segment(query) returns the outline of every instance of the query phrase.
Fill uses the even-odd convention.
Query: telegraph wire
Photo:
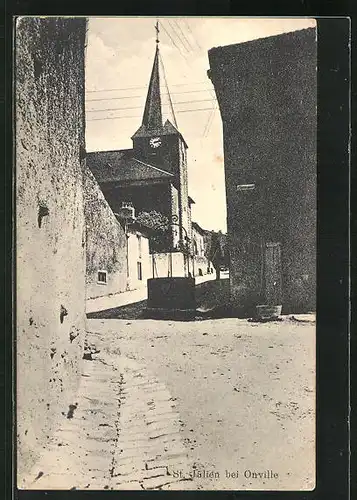
[[[183,20],[189,32],[194,40],[196,44],[199,49],[199,50],[203,50],[201,45],[199,44],[190,27],[189,23],[187,19],[183,18]]]
[[[112,111],[123,110],[142,109],[142,106],[134,106],[132,107],[126,107],[114,108],[94,109],[86,110],[86,112],[97,112]],[[215,102],[215,100],[213,99],[197,99],[199,100],[182,101],[176,102],[175,105],[187,104],[203,102]],[[167,105],[165,106],[170,105],[170,104],[165,104]],[[172,101],[171,103],[172,106]]]
[[[181,33],[183,37],[187,43],[191,51],[193,51],[194,50],[190,42],[181,28],[180,24],[179,24],[178,20],[174,20],[175,25],[177,26]]]
[[[214,117],[216,109],[217,109],[217,101],[214,90],[212,90],[211,95],[214,100],[213,109],[212,107],[212,112],[209,117],[207,122],[203,133],[203,137],[207,137],[210,129],[213,122]]]
[[[186,62],[187,62],[186,58],[179,47],[175,42],[171,36],[170,34],[165,27],[161,20],[160,25],[164,31],[167,35],[173,44],[178,50],[179,52]]]
[[[140,94],[142,95],[124,96],[118,96],[116,97],[102,98],[86,99],[86,102],[92,102],[107,101],[116,100],[129,99],[140,98],[145,97],[145,94]]]
[[[105,92],[109,92],[126,90],[130,90],[143,89],[147,87],[143,86],[133,86],[131,87],[122,88],[110,89],[105,89],[91,90],[87,90],[86,93],[90,93]]]
[[[107,101],[114,100],[129,99],[140,98],[145,97],[145,93],[140,95],[128,96],[122,96],[103,98],[86,99],[86,102],[92,102]],[[172,92],[169,94],[174,95],[188,94],[195,93],[210,92],[213,90],[211,89],[203,89],[201,90],[192,90],[188,91]],[[161,94],[166,95],[165,91]]]
[[[110,92],[117,91],[131,90],[138,89],[147,89],[147,86],[134,86],[132,87],[123,88],[109,89],[88,90],[87,89],[86,93]],[[207,84],[207,80],[204,81],[196,82],[181,83],[177,84],[172,84],[171,87],[182,86],[192,85],[196,85]]]
[[[173,24],[169,19],[166,19],[167,22],[171,29],[172,33],[174,33],[175,37],[179,40],[182,46],[186,52],[189,52],[189,50],[187,50],[186,46],[183,42],[182,39]]]
[[[130,116],[123,116],[113,117],[93,118],[86,121],[90,122],[88,121],[110,120],[138,118],[142,118],[142,116],[140,115],[134,115]],[[212,107],[209,107],[205,108],[198,108],[194,109],[180,110],[176,111],[176,113],[197,112],[204,111],[212,111]]]
[[[188,44],[186,44],[180,34],[178,28],[177,30],[178,25],[176,21],[173,18],[172,23],[168,20],[168,22],[172,30],[180,41],[182,45],[188,53],[190,52],[190,48]]]
[[[212,105],[211,112],[208,117],[207,120],[202,136],[202,137],[206,137],[206,132],[208,128],[208,126],[211,120],[212,115],[214,111],[214,107]]]
[[[212,125],[216,109],[217,109],[217,104],[215,101],[213,108],[212,107],[212,112],[209,118],[209,120],[207,124],[206,129],[204,133],[204,137],[207,137],[210,129]]]
[[[162,58],[160,52],[159,55],[159,61],[161,65],[163,75],[168,97],[172,115],[173,116],[174,124],[176,128],[178,127],[177,123],[174,109],[171,97],[169,90],[168,83],[167,84],[166,74]]]

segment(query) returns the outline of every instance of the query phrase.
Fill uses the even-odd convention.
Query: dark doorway
[[[282,279],[281,256],[281,248],[280,243],[274,243],[270,242],[265,244],[264,263],[264,291],[266,304],[271,305],[280,305],[282,302]]]
[[[138,280],[142,280],[142,264],[139,260],[137,263],[137,272]]]

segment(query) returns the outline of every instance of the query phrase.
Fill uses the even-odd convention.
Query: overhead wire
[[[196,44],[200,51],[201,49],[202,51],[202,47],[197,40],[192,31],[189,24],[188,20],[186,18],[182,18],[182,19],[191,35]]]
[[[215,102],[214,105],[208,121],[204,132],[203,137],[207,137],[210,129],[212,125],[216,109],[217,107]]]
[[[185,33],[176,19],[172,19],[173,22],[166,18],[167,25],[165,26],[162,20],[159,21],[160,25],[167,36],[183,58],[189,67],[187,59],[181,48],[188,53],[195,50]],[[217,105],[217,100],[212,89],[197,89],[191,90],[172,92],[173,95],[196,93],[211,92],[212,99],[196,99],[185,101],[180,101],[174,104],[176,105],[206,102],[213,102],[213,106],[204,108],[179,109],[175,112],[179,113],[210,111],[203,133],[203,137],[207,137],[212,124]],[[177,123],[173,103],[167,82],[165,68],[160,54],[159,59],[164,77],[165,86],[167,92],[162,94],[168,96],[169,103],[164,105],[170,107],[175,126],[177,127]],[[144,95],[135,95],[133,96],[119,96],[104,98],[87,99],[87,102],[95,102],[117,100],[142,98]],[[134,106],[130,107],[93,109],[86,110],[89,113],[119,111],[137,109],[141,109],[141,106]],[[138,89],[146,89],[146,86],[135,86],[123,88],[90,90],[85,93],[91,93],[123,91]],[[101,118],[90,118],[86,121],[112,120],[141,118],[140,114],[128,116],[109,116]],[[181,18],[197,47],[202,51],[202,47],[193,33],[187,19]],[[207,80],[200,82],[193,82],[177,84],[173,84],[172,87],[207,84]]]
[[[87,121],[110,120],[117,119],[142,118],[142,116],[140,115],[125,116],[121,115],[122,116],[113,117],[109,116],[111,117],[95,118],[87,119]],[[206,108],[200,108],[181,110],[177,110],[176,113],[196,112],[205,111],[212,111],[212,107],[208,107]]]
[[[184,55],[179,47],[173,39],[172,37],[165,27],[165,26],[162,21],[160,21],[160,25],[171,41],[178,50],[181,55],[186,62],[187,62],[185,55]]]
[[[182,40],[182,39],[180,35],[177,31],[176,26],[175,28],[172,22],[168,19],[166,19],[167,23],[170,27],[172,32],[179,41],[186,52],[189,53],[189,49],[188,51],[186,45]]]
[[[217,100],[213,89],[208,90],[211,92],[212,98],[214,104],[213,104],[211,112],[208,117],[206,124],[203,131],[202,137],[207,137],[210,129],[212,125],[214,118],[215,112],[217,108]],[[190,34],[199,50],[201,51],[203,50],[197,39],[194,35],[189,24],[187,19],[184,18],[180,19],[184,22]],[[174,21],[189,44],[192,50],[193,50],[192,46],[181,29],[179,24],[177,23],[179,22]]]
[[[142,106],[135,106],[131,107],[125,107],[113,108],[93,109],[87,110],[87,112],[98,112],[111,111],[124,110],[129,109],[127,110],[136,109],[142,109]],[[188,104],[202,102],[214,102],[214,99],[196,99],[198,100],[182,101],[176,102],[175,105]],[[172,101],[171,104],[172,106]]]
[[[145,93],[140,95],[126,96],[122,96],[103,98],[86,99],[86,102],[96,102],[103,101],[118,100],[136,98],[140,98],[145,97]],[[172,92],[169,94],[174,95],[188,94],[195,93],[210,92],[213,90],[206,88],[208,89],[193,90],[176,92]]]
[[[172,115],[173,116],[174,124],[176,128],[178,127],[174,109],[171,97],[169,90],[168,84],[167,83],[166,74],[162,58],[160,52],[159,54],[159,62],[161,65],[162,72],[164,77],[165,87],[166,85],[167,93],[168,97]]]
[[[212,94],[211,94],[214,99],[214,103],[212,109],[212,111],[209,117],[207,122],[203,133],[203,137],[207,137],[210,129],[213,122],[214,117],[216,109],[217,109],[217,100],[215,97],[215,95],[213,91]]]
[[[116,91],[143,89],[147,89],[147,86],[133,86],[132,87],[109,89],[87,90],[86,93],[111,92]],[[206,79],[205,81],[195,82],[181,83],[173,84],[170,86],[174,87],[179,86],[196,85],[207,84],[207,83]]]
[[[174,20],[174,22],[180,31],[183,37],[187,43],[191,51],[193,51],[194,50],[191,44],[185,34],[181,28],[180,24],[179,24],[178,20]]]
[[[185,50],[189,53],[191,49],[190,48],[189,44],[186,43],[183,39],[179,32],[180,29],[176,20],[174,19],[172,19],[172,23],[168,20],[169,25],[170,25],[172,30],[180,41],[181,45],[185,48]]]

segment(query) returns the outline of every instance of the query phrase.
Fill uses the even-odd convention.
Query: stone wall
[[[82,188],[82,173],[84,153],[84,71],[86,19],[32,18],[17,19],[15,44],[16,114],[16,320],[17,416],[18,485],[34,463],[60,420],[66,418],[70,405],[75,404],[75,395],[81,369],[85,312],[85,236]]]
[[[127,287],[127,253],[125,232],[112,211],[91,171],[87,168],[85,172],[84,179],[86,234],[87,243],[86,248],[86,298],[90,299],[111,294],[125,291]],[[106,283],[98,279],[98,272],[106,272]]]
[[[227,220],[231,260],[230,274],[232,298],[235,305],[252,304],[265,299],[261,284],[261,245],[265,242],[277,242],[281,244],[283,305],[285,312],[309,311],[315,307],[316,213],[316,138],[317,80],[316,30],[312,28],[225,47],[214,48],[209,51],[210,75],[216,91],[223,123],[225,168],[227,203]],[[252,184],[254,189],[244,190],[237,187]]]

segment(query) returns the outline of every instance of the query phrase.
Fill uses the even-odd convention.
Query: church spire
[[[155,27],[156,31],[156,49],[154,61],[147,95],[143,117],[142,124],[148,130],[157,130],[162,128],[162,111],[160,87],[159,56],[159,25],[157,20]]]
[[[146,99],[142,122],[139,128],[131,138],[133,140],[141,137],[149,137],[155,134],[177,134],[181,135],[177,127],[177,123],[172,101],[167,82],[163,62],[159,50],[159,22],[157,21],[155,26],[156,34],[156,50]],[[160,77],[163,77],[163,84],[166,90],[165,94],[161,96]],[[169,102],[162,104],[162,97]],[[166,112],[163,110],[166,106],[170,109]],[[164,124],[163,122],[164,116],[166,119]]]

